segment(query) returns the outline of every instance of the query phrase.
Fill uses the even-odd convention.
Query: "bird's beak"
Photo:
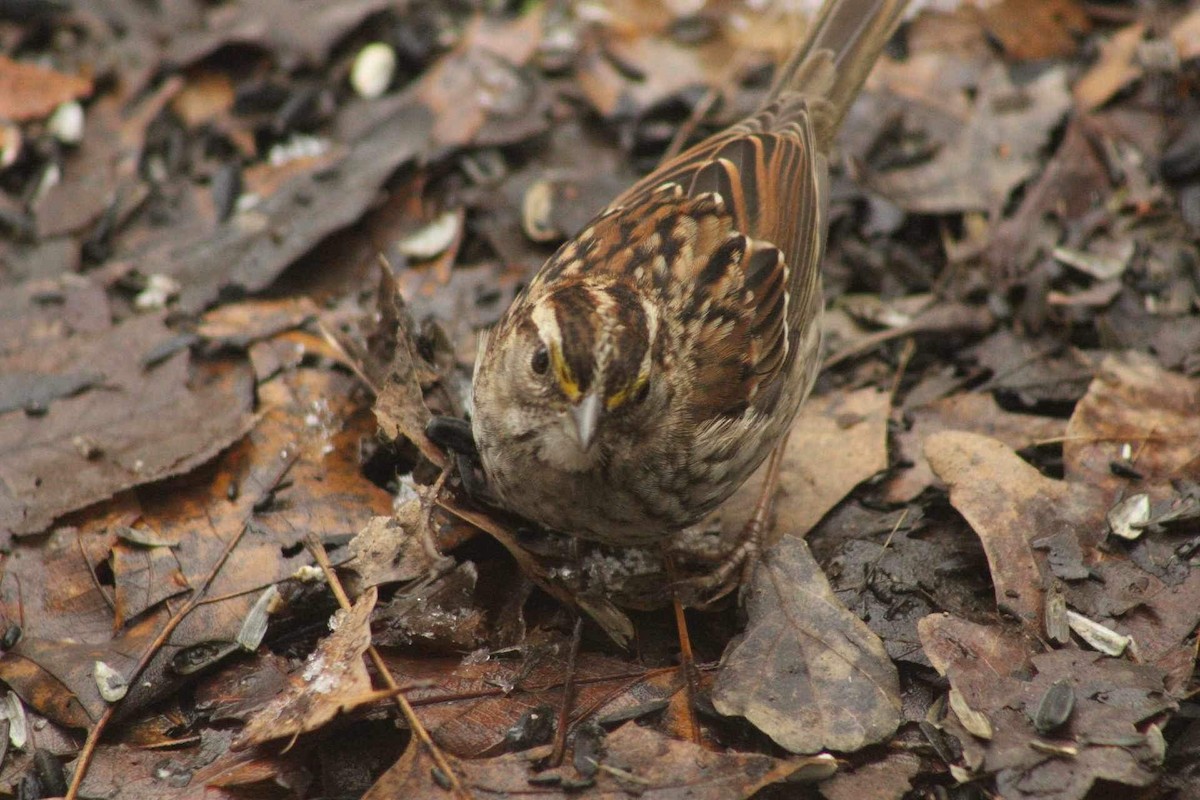
[[[571,411],[580,445],[584,451],[588,450],[596,430],[602,408],[602,401],[600,395],[595,392],[588,392]]]

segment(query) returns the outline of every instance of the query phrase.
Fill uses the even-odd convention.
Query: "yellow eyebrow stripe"
[[[554,373],[560,387],[569,400],[573,402],[580,400],[581,392],[578,383],[569,365],[563,356],[562,350],[556,343],[549,348]]]
[[[648,378],[648,374],[639,374],[637,378],[630,384],[605,398],[605,405],[607,410],[611,411],[617,409],[625,403],[646,385]]]

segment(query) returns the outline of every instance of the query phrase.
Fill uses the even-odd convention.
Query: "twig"
[[[462,784],[447,760],[417,716],[404,694],[399,692],[399,688],[378,651],[373,645],[369,645],[367,651],[377,672],[389,691],[396,692],[395,699],[413,734],[426,748],[435,764],[446,778],[455,797],[465,800],[470,800],[473,796]],[[310,535],[308,539],[309,550],[325,574],[331,589],[340,606],[344,609],[349,609],[352,604],[333,568],[323,545],[315,536]]]
[[[880,552],[871,564],[866,575],[865,586],[869,586],[874,579],[875,574],[879,564],[884,556],[892,541],[895,533],[899,530],[904,523],[908,515],[910,509],[906,507],[889,533],[881,547]]]
[[[570,714],[576,692],[576,677],[577,661],[581,643],[583,616],[575,609],[574,613],[575,619],[570,644],[565,680],[563,684],[563,694],[559,710],[552,751],[549,761],[550,767],[557,767],[562,764],[565,754],[568,730],[570,726]]]

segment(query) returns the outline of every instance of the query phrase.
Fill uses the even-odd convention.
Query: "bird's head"
[[[489,440],[504,439],[511,443],[527,442],[536,447],[540,460],[570,471],[586,469],[603,456],[606,441],[637,428],[636,417],[656,389],[652,367],[657,318],[654,307],[642,299],[634,288],[622,283],[597,285],[573,281],[518,305],[481,347],[475,375],[475,426],[486,448]]]

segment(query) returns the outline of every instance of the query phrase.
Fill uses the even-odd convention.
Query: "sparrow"
[[[732,494],[783,441],[819,370],[823,300],[820,267],[827,233],[830,152],[841,121],[901,17],[908,0],[827,0],[756,113],[663,163],[618,197],[546,262],[479,345],[473,384],[472,434],[489,492],[505,508],[545,528],[618,548],[666,545],[676,533],[696,523]]]

